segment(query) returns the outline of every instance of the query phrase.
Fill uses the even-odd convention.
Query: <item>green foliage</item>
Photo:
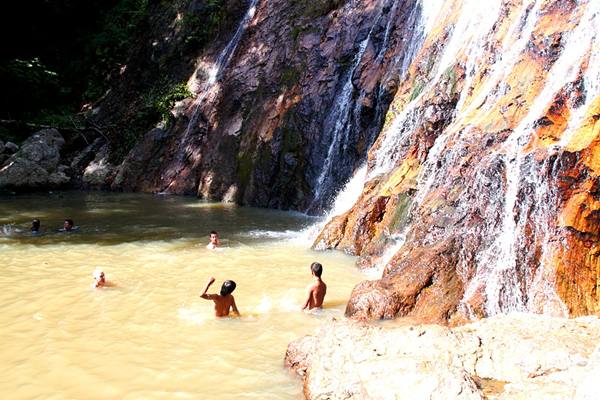
[[[194,96],[187,88],[186,83],[170,83],[162,81],[155,86],[150,88],[145,94],[141,96],[141,102],[132,112],[133,114],[127,119],[127,123],[123,131],[119,132],[120,136],[111,138],[120,145],[114,149],[112,162],[120,162],[134,145],[141,136],[151,129],[159,124],[168,125],[171,121],[171,112],[176,102]]]
[[[293,41],[295,42],[298,38],[298,37],[303,30],[304,29],[300,26],[295,26],[291,29],[290,34],[290,35]]]
[[[328,14],[332,11],[342,6],[345,2],[345,0],[293,0],[292,3],[298,6],[302,11],[303,15],[309,18],[318,18],[324,16]]]
[[[244,186],[246,186],[250,183],[251,175],[253,171],[254,167],[254,163],[252,157],[249,153],[239,152],[237,155],[237,175]]]
[[[203,46],[222,28],[227,16],[226,10],[222,0],[206,0],[200,12],[196,13],[188,13],[184,15],[182,19],[178,22],[185,36],[184,43],[189,46]]]
[[[421,81],[416,81],[414,82],[413,83],[413,90],[412,92],[409,100],[411,101],[417,98],[421,93],[425,86],[425,82]]]
[[[280,78],[280,84],[285,86],[291,87],[298,83],[300,79],[300,72],[293,66],[287,66],[283,68]]]
[[[444,72],[443,77],[445,82],[447,82],[447,93],[450,95],[455,94],[456,92],[457,79],[456,74],[454,67],[454,65],[452,65]]]
[[[82,61],[83,65],[90,66],[90,70],[83,96],[83,101],[92,101],[101,96],[107,89],[107,76],[126,60],[128,48],[136,31],[148,16],[149,7],[148,0],[121,0],[110,12],[105,15],[100,30],[90,35],[85,50],[85,55]]]
[[[0,28],[16,37],[5,50],[0,65],[0,83],[4,91],[0,109],[3,118],[27,120],[45,119],[54,114],[61,114],[66,110],[72,113],[76,112],[84,101],[95,100],[106,91],[110,74],[125,62],[133,39],[149,15],[149,0],[87,0],[83,2],[69,0],[35,1],[19,2],[20,11],[17,15],[27,15],[28,23],[10,21]]]
[[[162,122],[167,122],[170,117],[170,112],[173,108],[176,102],[193,96],[193,95],[188,89],[186,83],[178,83],[180,84],[165,85],[150,91],[146,98],[146,108],[153,109],[155,114],[160,116]]]

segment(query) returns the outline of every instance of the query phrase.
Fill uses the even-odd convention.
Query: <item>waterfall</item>
[[[344,186],[338,194],[334,203],[329,212],[315,223],[303,230],[296,236],[295,240],[308,246],[312,245],[316,237],[329,221],[331,221],[333,218],[346,212],[356,203],[362,193],[367,175],[367,167],[366,164],[357,170]]]
[[[211,68],[208,75],[208,79],[204,82],[199,91],[200,95],[193,103],[194,108],[192,115],[185,131],[184,137],[185,139],[195,124],[197,120],[200,107],[207,94],[219,79],[222,73],[228,66],[249,23],[255,15],[258,0],[251,0],[249,6],[236,31],[232,38],[218,56],[214,64]]]
[[[505,142],[506,191],[501,231],[488,251],[480,255],[480,279],[486,281],[486,311],[491,315],[503,312],[524,310],[532,308],[527,299],[535,298],[535,286],[524,292],[520,287],[515,272],[519,261],[516,256],[516,248],[523,239],[524,225],[527,221],[525,214],[517,218],[519,208],[536,207],[546,216],[554,216],[557,201],[544,201],[543,196],[552,193],[544,174],[531,165],[531,159],[523,148],[529,141],[534,122],[542,116],[556,94],[566,85],[575,81],[580,72],[579,68],[587,53],[592,55],[584,77],[586,101],[571,118],[567,131],[556,147],[561,151],[571,138],[573,129],[578,127],[582,115],[587,111],[589,103],[598,96],[598,81],[600,80],[598,56],[594,50],[598,45],[598,32],[597,28],[600,24],[600,4],[591,0],[587,4],[584,16],[574,31],[570,32],[561,54],[550,70],[545,86],[531,107],[528,114]],[[532,180],[531,185],[536,189],[533,203],[518,204],[518,193],[525,179]],[[538,274],[543,274],[548,266],[544,265],[548,258],[548,246],[544,245]],[[542,244],[549,237],[547,225],[542,225]],[[558,296],[553,292],[544,294],[557,300]],[[547,279],[538,278],[536,282],[546,282]],[[567,310],[563,305],[563,314]]]
[[[322,190],[326,187],[331,176],[331,169],[333,162],[338,160],[333,158],[333,153],[335,149],[345,145],[350,128],[349,120],[354,90],[353,80],[355,72],[359,66],[371,37],[374,28],[377,24],[382,14],[380,13],[375,22],[371,27],[365,39],[360,43],[358,51],[354,57],[352,66],[347,74],[345,81],[340,94],[328,116],[325,120],[325,129],[324,136],[330,142],[321,172],[316,181],[314,198],[310,208],[318,207],[322,200]]]
[[[385,14],[387,18],[382,44],[374,58],[374,64],[380,65],[388,49],[394,25],[397,21],[398,8],[401,2],[393,1],[387,13],[383,12],[390,6],[389,2],[381,5],[381,10],[366,37],[361,43],[355,56],[335,105],[326,119],[324,137],[328,139],[329,144],[324,164],[316,181],[314,198],[309,209],[314,210],[327,205],[332,187],[332,181],[333,164],[339,161],[334,152],[347,148],[351,130],[359,127],[362,100],[365,96],[364,92],[360,92],[356,101],[353,95],[354,90],[353,81],[354,75],[361,63],[368,45],[371,41],[374,29]],[[440,9],[439,4],[440,0],[419,1],[409,14],[405,23],[409,28],[407,37],[402,39],[408,42],[402,52],[400,68],[392,72],[401,78],[404,76],[426,37],[427,30],[431,28]],[[383,122],[384,110],[380,103],[384,89],[380,87],[376,97],[377,105],[374,122],[378,125]],[[395,68],[399,60],[394,60],[389,68]],[[372,145],[373,138],[369,138],[368,147]]]
[[[176,170],[178,171],[182,169],[187,158],[191,156],[193,149],[190,142],[190,137],[196,126],[200,112],[200,108],[203,104],[209,94],[218,89],[218,82],[223,72],[228,66],[233,57],[246,29],[256,13],[257,5],[259,0],[251,0],[247,10],[240,22],[233,37],[221,51],[217,57],[213,66],[209,69],[207,79],[202,83],[197,91],[197,96],[192,104],[193,110],[186,128],[180,140],[176,153]],[[167,188],[173,184],[177,174],[174,174],[174,178],[169,184]]]

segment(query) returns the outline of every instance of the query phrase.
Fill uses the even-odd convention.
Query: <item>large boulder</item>
[[[9,141],[10,142],[6,142],[4,146],[4,152],[8,154],[12,154],[16,153],[19,149],[19,146],[14,143]]]
[[[82,178],[84,184],[89,187],[100,188],[105,188],[108,184],[108,180],[113,174],[115,168],[109,161],[109,149],[108,145],[104,145],[98,152],[95,157],[87,166],[84,170]]]
[[[384,328],[353,321],[332,321],[321,327],[315,335],[302,338],[290,343],[284,363],[304,378],[304,392],[307,399],[528,399],[597,399],[597,389],[593,385],[600,369],[600,319],[596,317],[572,319],[555,318],[529,314],[514,314],[494,317],[456,328],[449,328],[437,325],[413,325],[399,321],[395,328]]]
[[[56,129],[45,129],[34,134],[25,141],[17,152],[8,159],[0,170],[0,189],[8,188],[26,190],[33,189],[56,188],[68,183],[70,179],[59,166],[60,156],[60,151],[66,141]],[[4,145],[8,148],[8,143]]]

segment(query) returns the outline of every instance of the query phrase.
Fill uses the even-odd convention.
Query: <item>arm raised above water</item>
[[[204,289],[200,295],[201,298],[209,300],[214,300],[217,296],[218,295],[212,294],[208,294],[206,293],[210,286],[215,282],[215,278],[211,276],[206,284]]]

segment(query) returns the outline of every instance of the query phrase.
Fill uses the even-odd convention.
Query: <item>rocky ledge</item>
[[[541,399],[572,399],[587,400],[598,399],[598,390],[594,382],[600,374],[600,319],[596,317],[583,317],[576,319],[555,318],[529,314],[514,314],[497,316],[452,329],[437,325],[403,325],[389,328],[353,321],[330,321],[320,328],[314,336],[305,336],[289,344],[284,363],[303,378],[306,399]]]

